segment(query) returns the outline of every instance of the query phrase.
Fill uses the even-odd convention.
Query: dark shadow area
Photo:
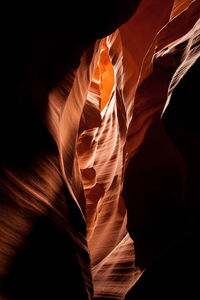
[[[191,235],[176,245],[154,262],[154,264],[150,266],[133,288],[130,290],[125,299],[128,300],[151,299],[185,299],[186,297],[189,299],[197,299],[199,296],[199,269],[200,265],[199,260],[199,253],[200,249],[198,240],[199,232],[194,231]]]
[[[73,242],[68,234],[49,219],[45,218],[38,221],[33,231],[27,239],[23,247],[21,248],[16,257],[13,257],[11,268],[7,272],[7,276],[2,280],[3,290],[3,295],[11,299],[21,300],[34,299],[53,299],[88,299],[85,288],[79,264],[77,260],[76,253]]]
[[[200,260],[199,256],[200,250],[199,241],[200,221],[200,185],[199,181],[200,159],[200,131],[199,104],[200,96],[199,89],[200,67],[200,58],[185,75],[175,89],[172,95],[171,101],[163,117],[163,124],[167,134],[176,146],[183,157],[187,172],[185,192],[186,204],[190,214],[191,222],[190,230],[187,236],[178,242],[162,255],[150,266],[137,283],[129,292],[126,297],[125,300],[134,299],[185,299],[186,296],[189,299],[195,299],[199,298],[199,280]]]

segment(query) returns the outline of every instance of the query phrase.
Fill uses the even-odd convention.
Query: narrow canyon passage
[[[1,134],[0,161],[0,300],[47,299],[111,299],[115,300],[152,298],[159,299],[189,295],[199,293],[196,272],[200,267],[198,246],[200,198],[199,169],[200,165],[199,148],[200,126],[198,113],[200,66],[200,4],[198,0],[116,0],[102,1],[97,10],[89,0],[79,4],[69,2],[67,9],[57,4],[44,8],[32,5],[33,16],[19,8],[5,11],[5,21],[2,27],[2,93],[0,126]],[[69,17],[73,15],[73,26]]]

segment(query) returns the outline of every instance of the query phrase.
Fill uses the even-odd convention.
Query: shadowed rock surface
[[[5,300],[38,299],[141,299],[147,296],[162,299],[163,295],[170,297],[196,294],[197,280],[195,272],[199,267],[197,236],[199,232],[199,144],[198,89],[200,45],[200,1],[182,0],[151,0],[127,1],[101,1],[98,7],[91,1],[67,4],[67,8],[58,4],[44,9],[35,5],[22,12],[20,7],[5,10],[2,20],[2,87],[0,129],[1,138],[0,163],[0,299]]]

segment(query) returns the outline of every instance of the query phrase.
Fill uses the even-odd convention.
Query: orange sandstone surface
[[[188,214],[196,214],[199,200],[192,204],[187,192],[190,188],[192,169],[185,154],[187,139],[191,138],[190,128],[182,127],[179,132],[184,141],[178,146],[170,137],[163,123],[163,118],[168,117],[171,103],[175,91],[190,68],[198,62],[200,55],[200,0],[141,0],[137,9],[126,22],[116,27],[114,32],[95,40],[81,55],[77,67],[65,74],[62,79],[51,88],[41,109],[44,113],[42,123],[48,133],[46,139],[42,138],[41,147],[34,143],[34,147],[25,147],[24,154],[10,161],[1,162],[0,243],[0,276],[2,280],[0,287],[0,298],[4,300],[35,299],[23,292],[33,288],[33,297],[44,300],[47,290],[53,299],[62,299],[61,292],[66,289],[74,291],[74,297],[64,299],[125,299],[127,293],[140,279],[159,256],[185,236],[190,227]],[[33,81],[36,86],[32,91],[34,95],[39,89],[42,98],[41,82],[34,78],[38,66],[34,64]],[[30,106],[35,112],[41,104],[39,96],[36,104]],[[26,124],[20,128],[21,135],[25,130]],[[35,126],[33,131],[36,136],[39,127]],[[198,161],[198,155],[194,152],[193,159]],[[193,181],[193,191],[198,188]],[[11,138],[15,126],[11,126]],[[42,290],[41,295],[37,295],[38,290]],[[31,280],[27,279],[30,272]]]

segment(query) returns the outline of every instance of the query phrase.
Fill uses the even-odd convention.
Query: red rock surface
[[[23,116],[16,124],[11,122],[6,133],[2,135],[1,166],[0,261],[1,289],[1,299],[89,299],[95,298],[108,299],[124,299],[127,293],[162,253],[173,246],[186,235],[190,227],[190,218],[194,213],[186,189],[189,173],[184,154],[170,135],[162,121],[167,113],[174,91],[190,68],[197,63],[200,56],[200,1],[182,0],[143,0],[133,3],[130,11],[121,4],[118,14],[123,13],[125,17],[116,19],[117,11],[112,15],[114,25],[108,25],[96,36],[91,36],[89,42],[73,47],[80,47],[76,54],[69,52],[69,57],[74,57],[74,63],[48,88],[49,78],[46,86],[41,84],[37,64],[30,67],[32,81],[30,107],[24,102],[20,103],[23,112],[17,110],[17,117]],[[15,105],[10,114],[16,119]],[[26,88],[22,89],[22,96],[26,99]],[[9,112],[9,105],[5,104],[5,111]],[[18,147],[16,151],[12,148],[12,143]],[[73,292],[72,298],[66,296]],[[24,118],[23,109],[28,117]],[[45,67],[45,58],[41,55]]]

